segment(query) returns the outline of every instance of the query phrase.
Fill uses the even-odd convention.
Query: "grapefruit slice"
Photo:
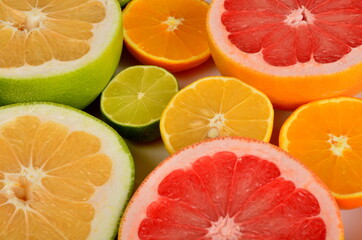
[[[81,108],[85,107],[96,98],[106,85],[117,67],[122,47],[122,21],[121,10],[117,0],[40,0],[36,1],[16,0],[1,0],[0,6],[0,105],[17,102],[44,101],[57,102]]]
[[[322,182],[301,164],[285,152],[272,145],[254,140],[239,138],[220,138],[206,141],[184,149],[167,159],[152,172],[141,185],[131,200],[122,218],[119,233],[119,239],[146,240],[170,239],[177,240],[235,240],[239,239],[252,240],[278,240],[282,239],[305,240],[343,240],[343,230],[339,210],[333,198]]]
[[[132,0],[127,6],[124,11],[124,34],[125,44],[130,52],[143,64],[160,66],[172,72],[176,72],[192,68],[206,61],[210,56],[210,52],[207,40],[206,28],[205,24],[207,11],[209,6],[204,0],[174,0],[170,1],[160,0]]]
[[[279,140],[279,146],[291,154],[299,159],[322,179],[332,192],[341,208],[350,209],[362,206],[362,103],[362,99],[343,97],[311,102],[300,107],[286,120],[281,129]]]
[[[48,104],[32,104],[11,105],[0,108],[0,239],[15,240],[36,239],[40,240],[89,239],[98,240],[102,239],[108,240],[115,236],[122,211],[130,195],[133,183],[134,168],[131,156],[127,147],[119,135],[112,129],[102,122],[87,114],[62,105]]]
[[[342,95],[353,95],[362,90],[362,55],[360,54],[362,41],[362,6],[358,0],[299,0],[214,0],[210,8],[207,23],[207,27],[212,55],[219,70],[224,75],[237,77],[261,90],[267,94],[276,107],[286,109],[292,109],[312,100]]]

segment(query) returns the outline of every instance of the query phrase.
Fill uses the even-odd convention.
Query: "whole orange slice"
[[[207,39],[206,30],[206,17],[208,5],[205,1],[201,0],[134,0],[127,5],[124,11],[124,35],[125,43],[130,52],[140,61],[145,64],[160,66],[170,71],[175,72],[195,67],[208,59],[210,55]]]
[[[305,105],[299,108],[287,119],[282,128],[280,134],[280,147],[284,149],[303,162],[321,178],[334,194],[340,207],[348,209],[362,206],[362,99],[341,97],[313,102]]]
[[[362,57],[361,53],[362,35],[362,5],[360,1],[352,0],[330,0],[326,1],[314,0],[214,0],[210,8],[207,23],[208,33],[212,55],[218,68],[223,75],[236,77],[252,85],[267,94],[275,107],[285,109],[292,109],[313,100],[344,95],[351,96],[362,90]]]
[[[121,221],[118,239],[147,240],[166,239],[181,240],[343,240],[343,229],[337,204],[324,184],[311,172],[303,165],[288,154],[275,146],[263,142],[240,138],[223,138],[208,140],[186,148],[165,160],[148,176],[131,199]]]
[[[269,142],[272,131],[274,112],[270,101],[265,94],[246,84],[235,78],[214,76],[216,77],[207,77],[196,81],[184,88],[176,94],[166,107],[161,117],[160,125],[161,135],[166,148],[171,153],[177,151],[187,146],[205,139],[226,136],[237,136],[248,137]]]

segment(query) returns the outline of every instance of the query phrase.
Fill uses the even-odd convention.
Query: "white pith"
[[[101,140],[102,146],[100,152],[105,154],[111,159],[113,168],[109,180],[102,186],[96,187],[95,194],[87,202],[93,205],[95,211],[95,215],[92,224],[92,228],[88,238],[90,240],[110,239],[116,230],[120,214],[128,197],[130,187],[132,183],[132,171],[133,167],[130,160],[130,154],[123,149],[116,134],[110,129],[95,120],[77,112],[62,107],[45,105],[29,105],[24,105],[24,106],[4,108],[0,110],[0,125],[10,121],[19,116],[30,115],[34,115],[44,122],[49,121],[57,122],[67,126],[70,131],[86,131],[96,136]],[[45,176],[45,172],[30,167],[26,170],[24,169],[20,175],[24,176],[35,185],[41,185],[40,179]],[[12,184],[5,187],[10,195],[12,187],[17,184],[18,174],[5,174],[5,184]],[[26,210],[31,210],[26,204],[16,197],[12,197],[8,202],[13,204],[18,208]]]
[[[350,52],[341,59],[335,62],[327,64],[321,64],[316,62],[313,58],[307,63],[299,63],[286,67],[279,67],[273,66],[264,61],[263,57],[262,50],[257,53],[253,54],[244,53],[229,41],[228,37],[229,33],[221,21],[221,14],[226,11],[224,5],[224,0],[214,0],[210,7],[208,19],[208,27],[212,37],[212,40],[220,50],[222,52],[239,64],[262,73],[285,77],[290,76],[315,76],[323,74],[333,74],[350,68],[362,62],[362,47],[352,48]]]
[[[216,113],[214,117],[210,120],[209,127],[210,128],[207,134],[209,138],[214,138],[219,136],[221,130],[224,125],[225,119],[224,114],[220,113]]]
[[[184,19],[182,18],[177,18],[170,16],[169,16],[167,20],[163,22],[164,24],[168,25],[167,31],[171,31],[170,32],[177,30],[179,25],[182,24],[182,23]]]
[[[314,22],[314,17],[312,13],[306,8],[304,6],[296,10],[293,10],[286,18],[284,22],[289,25],[292,26],[297,26],[309,24]],[[305,17],[306,19],[303,18]]]
[[[17,68],[0,68],[0,76],[7,78],[29,78],[53,76],[69,72],[76,70],[97,59],[105,50],[109,45],[118,30],[119,22],[121,18],[119,11],[119,7],[116,2],[116,0],[96,0],[104,4],[106,11],[105,19],[101,22],[94,25],[92,32],[93,32],[93,37],[88,40],[91,47],[89,52],[84,56],[76,60],[70,61],[60,61],[53,59],[39,66],[33,66],[26,64],[24,66]],[[27,13],[29,19],[31,19],[30,24],[34,26],[39,22],[41,28],[41,14],[35,14],[40,11],[35,9]]]
[[[209,232],[207,236],[208,237],[209,237],[213,240],[238,240],[242,239],[242,235],[240,232],[240,226],[235,223],[233,219],[227,216],[228,217],[222,218],[224,217],[220,217],[217,222],[211,222],[212,226],[206,230],[210,231]]]
[[[343,152],[348,149],[351,149],[350,145],[348,143],[348,137],[346,136],[336,136],[332,134],[329,134],[330,139],[328,141],[331,145],[330,149],[333,153],[334,155],[339,156],[343,156]]]
[[[220,151],[230,151],[234,153],[238,156],[253,155],[267,160],[276,164],[282,173],[281,176],[285,179],[294,182],[297,188],[304,188],[311,192],[317,199],[320,205],[321,210],[320,217],[325,221],[327,232],[326,239],[331,240],[340,240],[342,232],[339,217],[339,210],[335,202],[331,201],[332,196],[326,189],[321,186],[321,182],[317,180],[307,168],[295,160],[290,159],[290,156],[283,151],[271,146],[266,147],[265,143],[248,141],[235,138],[226,138],[206,142],[198,145],[194,145],[173,155],[172,158],[165,161],[154,170],[142,184],[132,198],[125,213],[120,226],[119,239],[126,239],[139,240],[138,233],[138,228],[140,223],[146,216],[146,211],[148,206],[159,198],[157,189],[161,181],[173,170],[190,168],[193,162],[199,158],[207,155],[211,156]]]

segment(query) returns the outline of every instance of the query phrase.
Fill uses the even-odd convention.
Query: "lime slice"
[[[178,86],[177,81],[173,75],[167,71],[159,67],[151,66],[134,66],[124,70],[114,78],[102,93],[101,102],[101,111],[105,118],[122,136],[131,140],[146,142],[154,140],[160,137],[159,124],[161,115],[164,109],[173,96],[178,92]]]

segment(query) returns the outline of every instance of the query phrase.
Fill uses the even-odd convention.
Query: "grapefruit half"
[[[0,105],[21,102],[48,101],[61,103],[82,109],[92,102],[103,89],[111,78],[118,64],[122,48],[122,16],[118,0],[1,0],[0,6]]]
[[[275,107],[285,109],[293,109],[309,101],[343,95],[353,95],[362,90],[362,57],[361,53],[362,35],[362,3],[357,0],[261,0],[213,0],[208,14],[207,27],[212,55],[218,68],[223,75],[236,77],[254,86],[268,95]]]
[[[166,239],[181,240],[235,240],[239,239],[248,240],[278,240],[282,239],[305,240],[343,240],[343,230],[339,210],[333,198],[321,181],[299,162],[282,150],[272,145],[260,141],[241,138],[228,138],[208,140],[186,148],[168,158],[151,173],[142,184],[132,198],[122,218],[119,233],[119,239],[146,240]]]
[[[99,120],[85,113],[63,105],[39,103],[10,105],[0,108],[0,240],[22,240],[31,239],[46,240],[50,239],[55,240],[73,239],[80,240],[106,240],[113,239],[117,232],[120,217],[132,190],[134,171],[132,158],[126,145],[120,136],[111,128]]]

